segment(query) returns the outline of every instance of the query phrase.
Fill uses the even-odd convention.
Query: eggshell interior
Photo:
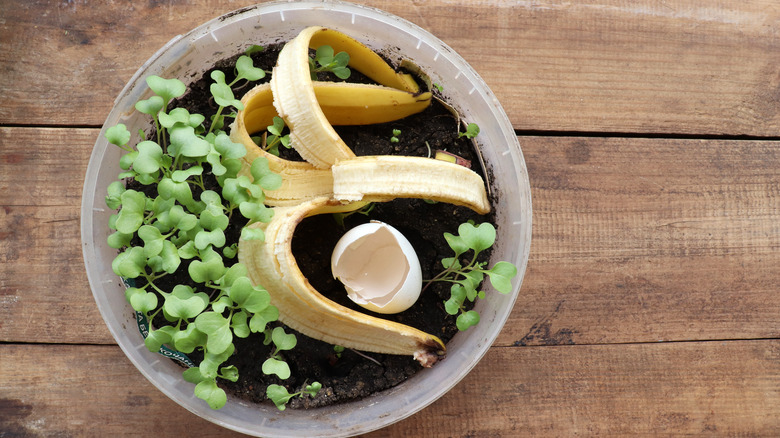
[[[411,307],[419,297],[422,286],[422,275],[418,258],[411,244],[398,230],[382,222],[374,221],[352,228],[339,241],[333,251],[331,262],[332,274],[344,284],[350,299],[366,309],[380,313],[398,313]]]

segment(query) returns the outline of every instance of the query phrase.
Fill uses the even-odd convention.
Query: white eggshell
[[[422,287],[422,273],[417,255],[409,241],[394,227],[378,221],[372,221],[349,230],[337,243],[332,254],[331,265],[333,276],[344,284],[350,299],[362,307],[375,312],[389,314],[402,312],[412,306],[418,300]]]

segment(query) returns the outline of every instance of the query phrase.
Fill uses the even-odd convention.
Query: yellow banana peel
[[[411,355],[427,368],[445,356],[446,349],[441,340],[434,336],[408,326],[367,315],[342,306],[324,297],[311,286],[300,270],[292,253],[291,243],[296,226],[306,217],[324,212],[338,203],[327,198],[318,198],[292,207],[276,207],[273,219],[268,223],[256,223],[249,226],[265,229],[265,240],[240,241],[238,255],[240,262],[247,267],[250,280],[256,284],[262,284],[272,297],[272,303],[279,309],[279,319],[291,328],[314,338],[333,344],[364,351],[390,354]]]
[[[268,158],[270,169],[283,177],[282,188],[266,192],[266,203],[274,207],[274,216],[270,222],[249,225],[265,230],[265,241],[239,240],[238,259],[247,267],[251,281],[266,288],[280,313],[280,321],[306,335],[333,344],[355,349],[380,353],[413,355],[423,366],[430,366],[445,357],[446,347],[437,337],[405,325],[370,316],[341,306],[326,298],[313,288],[301,272],[292,253],[291,242],[296,226],[306,217],[330,212],[355,210],[370,202],[383,202],[399,197],[423,198],[462,205],[481,213],[489,213],[490,207],[482,178],[470,169],[444,161],[420,157],[381,156],[357,157],[332,128],[334,124],[365,125],[397,120],[426,109],[432,100],[431,92],[421,93],[412,75],[397,72],[370,48],[341,32],[321,27],[306,28],[282,49],[270,83],[251,90],[242,100],[245,108],[239,112],[231,131],[231,140],[245,144],[247,151],[242,172],[248,175],[249,166],[259,155]],[[346,51],[350,56],[350,66],[376,81],[378,85],[368,85],[311,81],[307,50],[329,44],[336,51]],[[305,161],[286,160],[266,152],[252,141],[251,134],[264,131],[278,113],[290,129],[291,143]]]

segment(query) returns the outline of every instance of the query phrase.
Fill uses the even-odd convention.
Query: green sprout
[[[306,395],[313,397],[319,392],[322,386],[319,382],[314,382],[309,385],[304,385],[303,389],[297,392],[291,394],[284,386],[272,384],[267,387],[266,394],[273,402],[280,411],[285,410],[287,402],[297,396],[302,397]]]
[[[244,54],[248,56],[250,56],[255,53],[259,53],[264,51],[266,49],[262,46],[258,45],[251,45],[245,50]]]
[[[459,132],[458,135],[459,138],[464,137],[469,138],[467,139],[472,139],[478,135],[480,131],[480,129],[478,125],[474,123],[468,123],[467,127],[465,132]]]
[[[362,207],[358,209],[346,212],[337,213],[333,213],[333,217],[337,224],[343,228],[346,226],[344,222],[346,218],[354,214],[360,214],[365,216],[369,216],[369,215],[376,205],[375,203],[368,203]]]
[[[390,139],[390,142],[393,143],[398,143],[399,141],[398,137],[401,133],[402,131],[398,129],[393,129],[392,131],[392,135]]]
[[[345,52],[334,53],[334,48],[328,45],[324,45],[319,47],[316,51],[314,58],[309,58],[310,71],[312,80],[317,80],[317,73],[322,72],[330,72],[340,79],[347,79],[351,75],[351,71],[348,67],[350,56]]]
[[[266,340],[267,344],[274,343],[274,348],[270,356],[262,365],[262,370],[264,374],[269,375],[275,374],[282,379],[286,379],[290,377],[291,373],[289,366],[283,359],[281,352],[293,349],[297,343],[297,339],[295,335],[285,333],[283,327],[277,327],[272,330],[266,330]]]
[[[464,331],[478,323],[481,317],[475,310],[466,310],[464,304],[466,300],[473,302],[478,298],[485,298],[485,292],[478,290],[486,274],[489,278],[491,285],[502,294],[509,294],[512,289],[512,279],[517,275],[517,268],[511,263],[502,261],[496,263],[491,269],[485,269],[486,262],[479,262],[478,257],[481,252],[489,248],[494,244],[496,236],[496,229],[489,223],[483,223],[476,227],[473,223],[468,222],[460,225],[458,229],[458,235],[443,233],[449,246],[455,253],[453,257],[445,258],[441,261],[445,269],[433,278],[427,281],[426,288],[434,282],[444,281],[451,283],[451,296],[444,304],[446,312],[451,315],[457,315],[456,324],[459,330]],[[467,257],[471,251],[471,258]],[[460,261],[465,257],[465,262]]]
[[[289,134],[282,135],[283,131],[285,128],[285,122],[281,117],[275,116],[273,118],[273,124],[267,127],[267,134],[265,139],[265,143],[260,145],[265,150],[274,155],[279,156],[279,147],[280,145],[286,148],[291,148]]]
[[[138,315],[161,326],[149,329],[144,340],[145,346],[154,353],[171,347],[180,353],[202,352],[203,361],[183,372],[184,380],[195,384],[194,393],[215,410],[226,404],[226,393],[218,386],[218,379],[237,381],[238,369],[223,365],[235,351],[234,339],[266,332],[268,324],[278,319],[278,309],[270,304],[270,295],[263,287],[252,285],[245,265],[225,261],[236,256],[236,245],[226,246],[225,232],[235,211],[246,218],[248,224],[271,221],[273,210],[264,205],[265,191],[278,189],[282,177],[270,171],[267,158],[259,157],[250,164],[250,176],[238,175],[246,149],[242,144],[232,142],[223,128],[225,108],[240,110],[244,106],[234,96],[231,87],[239,80],[256,80],[266,74],[252,65],[251,57],[241,56],[236,63],[237,79],[228,85],[221,70],[212,72],[211,94],[219,107],[208,132],[204,127],[205,117],[182,108],[169,109],[169,104],[186,91],[182,81],[151,76],[145,80],[155,95],[136,104],[136,110],[153,118],[157,138],[130,145],[131,135],[126,126],[119,124],[106,130],[106,139],[126,152],[120,159],[120,178],[107,187],[106,206],[118,211],[110,217],[108,244],[119,251],[112,263],[113,272],[132,284],[124,295]],[[184,269],[183,260],[188,260],[186,271],[193,285],[177,285],[170,291],[159,287],[160,279]],[[295,347],[295,337],[282,332],[271,336],[276,348],[271,359],[282,363],[280,352]],[[127,188],[121,180],[130,178],[145,186],[155,186],[154,195]],[[241,234],[244,239],[264,239],[263,230],[245,227]],[[212,174],[220,187],[219,191],[205,189],[204,177]],[[284,378],[285,374],[275,361],[269,372]]]
[[[443,86],[437,83],[434,83],[432,84],[440,93],[443,92]]]
[[[229,83],[226,83],[225,74],[219,70],[212,71],[211,77],[214,82],[210,87],[211,94],[219,107],[217,112],[212,118],[212,122],[209,131],[210,133],[215,129],[222,129],[225,125],[224,121],[225,117],[222,113],[222,110],[227,107],[233,107],[237,110],[243,110],[243,105],[239,100],[235,98],[232,87],[241,80],[252,81],[256,81],[265,77],[266,72],[260,68],[254,67],[252,59],[247,55],[242,55],[237,59],[235,67],[235,79]]]

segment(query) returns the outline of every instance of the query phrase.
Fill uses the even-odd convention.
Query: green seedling
[[[131,178],[143,185],[156,186],[156,196],[126,188],[122,181],[114,181],[107,187],[106,205],[118,211],[110,218],[109,227],[114,231],[108,238],[108,244],[120,251],[112,263],[113,272],[134,284],[124,294],[134,310],[160,327],[150,328],[144,342],[150,351],[172,348],[185,355],[199,350],[203,355],[202,363],[183,372],[185,380],[195,384],[194,393],[216,410],[225,405],[226,396],[216,379],[237,381],[239,371],[233,366],[222,366],[235,351],[234,339],[265,332],[268,324],[278,319],[278,309],[271,305],[268,291],[252,284],[243,265],[225,261],[236,256],[236,245],[226,246],[225,232],[236,210],[251,223],[270,220],[274,211],[264,205],[264,192],[280,187],[282,177],[270,171],[267,159],[258,157],[250,166],[251,178],[238,175],[246,150],[242,144],[233,143],[224,130],[223,110],[229,107],[236,111],[244,107],[234,96],[231,87],[239,80],[258,80],[265,73],[255,68],[248,56],[241,56],[236,63],[236,80],[227,85],[221,71],[213,71],[212,98],[220,106],[209,130],[204,129],[205,117],[180,108],[167,109],[170,103],[186,91],[180,80],[149,76],[147,83],[155,95],[136,104],[137,111],[151,116],[156,128],[156,140],[143,140],[131,147],[131,134],[122,123],[106,130],[106,139],[126,152],[120,159],[120,179]],[[183,269],[182,260],[189,260],[186,269],[194,285],[177,285],[171,290],[162,290],[159,279]],[[276,349],[272,358],[278,361],[280,352],[295,347],[295,338],[283,333],[272,336]],[[206,189],[203,176],[208,173],[214,174],[221,192]],[[263,231],[245,228],[241,237],[248,239],[264,239]],[[283,376],[284,372],[272,369],[274,375]]]
[[[517,268],[511,263],[502,261],[497,263],[490,269],[485,268],[486,262],[477,261],[480,253],[493,246],[496,236],[496,229],[489,223],[483,223],[477,226],[470,222],[459,225],[458,235],[443,233],[447,243],[454,252],[454,256],[441,260],[444,270],[433,278],[427,281],[426,288],[432,283],[442,281],[452,283],[451,290],[451,296],[444,304],[445,309],[449,315],[457,315],[456,324],[460,331],[464,331],[478,323],[481,317],[475,310],[466,310],[464,304],[466,300],[473,302],[478,298],[485,298],[485,291],[477,291],[487,274],[492,286],[502,294],[509,294],[512,289],[512,279],[517,275]]]
[[[368,217],[376,205],[375,203],[369,203],[358,209],[346,212],[337,213],[333,213],[333,217],[337,224],[343,228],[345,228],[345,219],[350,216],[354,214],[360,214]]]
[[[285,130],[285,122],[281,117],[275,116],[273,118],[273,124],[267,127],[267,133],[264,142],[266,143],[259,145],[265,150],[274,155],[279,156],[279,147],[280,145],[286,148],[291,148],[290,143],[289,133],[283,134]]]
[[[211,77],[214,82],[210,85],[210,90],[215,101],[219,107],[217,112],[212,118],[209,132],[218,129],[222,129],[225,124],[225,115],[222,114],[222,110],[228,107],[232,107],[238,110],[243,110],[243,105],[239,100],[235,98],[232,87],[241,80],[252,81],[256,81],[265,77],[265,71],[259,68],[254,67],[252,59],[247,55],[243,55],[238,58],[235,67],[235,79],[229,83],[226,83],[225,74],[219,70],[215,70],[211,73]],[[230,115],[235,118],[235,113]]]
[[[330,72],[340,79],[347,79],[351,75],[351,71],[348,67],[350,56],[345,52],[334,53],[334,49],[328,45],[324,45],[319,47],[316,51],[314,58],[309,58],[310,73],[312,80],[317,80],[317,73],[324,72]]]
[[[458,135],[459,138],[464,137],[469,138],[467,139],[472,139],[478,135],[480,131],[480,129],[478,125],[474,123],[469,123],[466,128],[466,132],[459,132]]]
[[[251,45],[245,50],[244,54],[248,56],[250,56],[255,53],[259,53],[264,51],[266,49],[262,46],[258,45]]]
[[[272,330],[266,330],[266,341],[268,344],[273,343],[274,347],[270,356],[262,365],[262,370],[264,374],[269,375],[275,374],[282,379],[286,379],[290,377],[291,371],[288,364],[284,361],[281,352],[293,349],[297,343],[297,337],[293,334],[285,334],[283,327],[277,327]]]
[[[393,143],[398,143],[399,141],[398,137],[401,133],[402,131],[398,129],[393,129],[391,139],[390,137],[390,142]]]
[[[292,398],[297,396],[302,397],[307,395],[314,398],[323,386],[318,382],[314,382],[309,385],[305,385],[303,389],[297,392],[291,394],[284,386],[274,384],[267,386],[266,394],[273,402],[280,411],[286,410],[286,405]]]

